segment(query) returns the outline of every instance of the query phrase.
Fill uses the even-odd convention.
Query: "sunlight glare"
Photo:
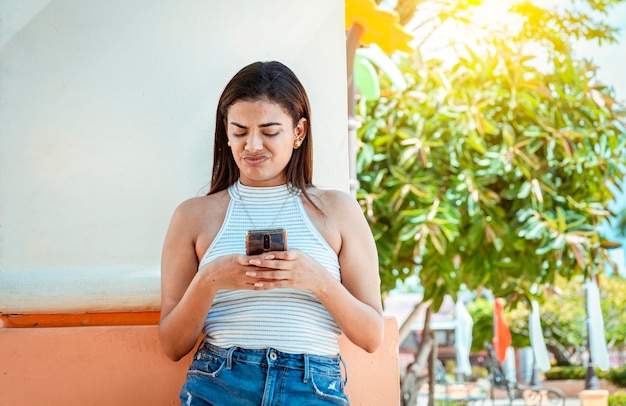
[[[450,61],[465,53],[466,48],[479,55],[486,55],[488,51],[486,47],[489,42],[484,40],[499,35],[505,36],[512,35],[520,31],[523,23],[522,17],[508,11],[515,5],[529,0],[482,0],[478,5],[462,10],[456,10],[454,17],[441,19],[439,15],[445,15],[442,11],[450,8],[450,3],[445,2],[425,2],[421,3],[413,21],[407,25],[407,30],[416,34],[412,46],[417,49],[424,55]],[[550,8],[562,6],[566,0],[534,0],[529,2],[540,5],[545,8]],[[528,48],[532,48],[532,44],[527,44]]]

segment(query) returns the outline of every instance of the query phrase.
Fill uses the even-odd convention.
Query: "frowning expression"
[[[302,140],[305,135],[306,119],[302,118],[295,124],[289,114],[278,104],[266,99],[252,101],[239,101],[230,106],[227,113],[227,134],[233,156],[240,172],[240,181],[244,184],[250,186],[277,186],[285,183],[285,169],[293,153],[294,143],[297,139]]]

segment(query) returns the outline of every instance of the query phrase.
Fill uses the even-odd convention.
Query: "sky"
[[[613,9],[608,18],[608,23],[620,29],[619,39],[620,43],[613,45],[604,45],[600,48],[594,43],[590,43],[580,42],[576,52],[578,56],[592,59],[599,68],[597,77],[605,83],[613,86],[618,100],[626,102],[626,69],[626,3],[622,3]]]

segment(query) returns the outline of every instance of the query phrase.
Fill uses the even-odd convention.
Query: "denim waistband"
[[[347,371],[345,362],[339,354],[335,356],[329,356],[309,354],[295,354],[282,352],[272,348],[262,349],[249,349],[238,347],[224,348],[213,345],[204,340],[198,348],[198,354],[202,351],[207,351],[226,360],[226,368],[231,370],[233,360],[243,362],[273,365],[278,366],[302,370],[304,373],[304,381],[307,381],[311,370],[326,370],[343,366],[344,374],[343,385],[347,384]]]

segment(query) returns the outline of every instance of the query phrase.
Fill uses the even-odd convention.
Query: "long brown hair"
[[[306,134],[299,148],[294,150],[292,156],[285,169],[286,180],[293,186],[301,189],[307,200],[317,207],[307,192],[307,187],[312,186],[313,158],[310,113],[310,103],[305,89],[294,73],[285,65],[276,61],[256,62],[242,68],[227,84],[221,96],[217,107],[214,143],[214,154],[211,186],[208,195],[216,193],[227,188],[235,183],[239,178],[239,170],[228,146],[226,127],[228,108],[238,101],[254,101],[265,99],[278,104],[292,117],[294,128],[302,117],[306,119]]]

